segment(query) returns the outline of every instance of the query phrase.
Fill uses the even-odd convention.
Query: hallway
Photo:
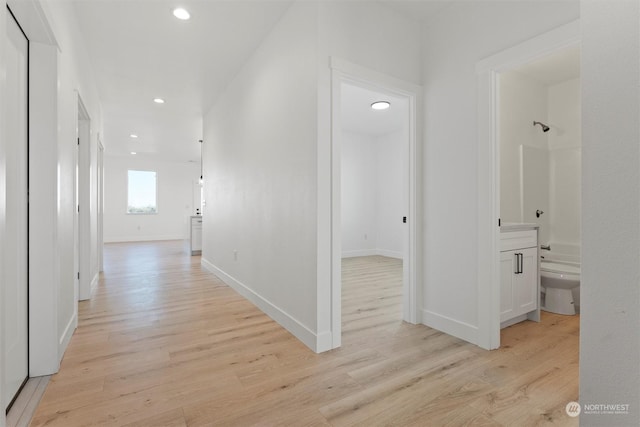
[[[350,325],[346,324],[343,348],[319,355],[314,353],[268,317],[200,266],[200,257],[189,257],[183,240],[105,245],[105,273],[92,300],[80,303],[79,326],[66,353],[59,373],[52,377],[31,425],[61,426],[104,425],[124,426],[267,425],[471,425],[531,425],[536,424],[577,425],[577,419],[569,419],[563,411],[567,401],[578,399],[578,318],[546,314],[541,325],[527,321],[503,331],[503,349],[491,353],[426,327],[400,323],[382,328],[380,334],[367,333],[367,339],[349,340]],[[346,302],[344,312],[353,312]]]

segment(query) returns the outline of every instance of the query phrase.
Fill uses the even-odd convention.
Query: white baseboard
[[[67,324],[63,333],[59,338],[58,359],[58,363],[60,363],[67,348],[74,332],[77,327],[77,313],[74,313]]]
[[[403,253],[384,249],[362,249],[364,250],[344,251],[342,254],[342,258],[362,257],[367,256],[372,256],[376,255],[388,257],[392,258],[403,259]]]
[[[431,311],[422,309],[420,311],[422,324],[474,344],[478,345],[478,327],[464,322],[463,322],[435,313]]]
[[[90,295],[93,295],[98,285],[99,279],[99,273],[96,273],[93,278],[91,282],[90,289]]]
[[[104,237],[104,243],[113,243],[136,242],[156,241],[177,240],[185,240],[189,238],[182,235],[160,235],[156,236],[131,236],[109,237]]]
[[[377,250],[375,249],[363,249],[365,250],[343,251],[342,256],[342,258],[363,257],[366,256],[370,256],[377,255]]]
[[[319,336],[297,320],[257,293],[204,258],[201,258],[201,265],[207,270],[215,275],[237,292],[255,305],[271,318],[287,330],[302,342],[315,352],[322,352],[330,349],[330,345],[326,348],[326,342],[331,342],[331,337],[327,338],[325,332]]]
[[[503,322],[501,322],[500,327],[500,329],[502,329],[510,326],[528,319],[527,318],[527,314],[522,314],[524,315],[521,315]]]
[[[331,331],[327,331],[322,333],[317,334],[317,338],[316,343],[317,341],[315,352],[320,353],[334,349],[333,348],[333,344],[332,335]]]
[[[403,259],[403,253],[401,252],[394,251],[383,249],[377,249],[377,255],[393,258],[399,259]]]

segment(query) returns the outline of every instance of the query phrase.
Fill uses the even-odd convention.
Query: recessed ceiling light
[[[131,154],[132,155],[136,155],[137,153],[132,151]]]
[[[173,15],[177,18],[181,20],[186,20],[190,19],[190,15],[188,11],[183,8],[177,8],[173,10]]]
[[[154,98],[153,102],[154,101],[156,103],[161,104],[165,103],[165,100],[161,98]]]
[[[130,134],[130,137],[135,139],[138,138],[138,135],[134,134]]]
[[[384,110],[389,108],[390,107],[390,103],[387,101],[377,101],[371,104],[371,108],[375,110]]]

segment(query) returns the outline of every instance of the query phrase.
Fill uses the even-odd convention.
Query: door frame
[[[98,273],[103,272],[104,262],[103,256],[104,234],[103,230],[104,224],[104,147],[100,133],[97,134],[97,178],[96,183],[97,187],[97,191],[96,195],[97,199],[96,204],[97,212],[97,269]]]
[[[560,50],[580,43],[580,22],[576,20],[514,46],[482,60],[476,64],[476,72],[478,79],[478,177],[477,182],[478,204],[478,333],[477,345],[487,350],[500,348],[500,229],[498,223],[500,216],[500,157],[499,134],[499,75],[505,72]]]
[[[408,99],[409,108],[408,151],[408,178],[407,225],[404,251],[407,275],[403,279],[403,321],[415,324],[421,321],[419,309],[418,270],[419,234],[421,219],[419,212],[419,171],[420,159],[418,147],[418,118],[420,110],[422,87],[332,56],[330,60],[331,76],[331,249],[331,311],[330,315],[331,329],[331,349],[341,346],[342,318],[342,284],[341,271],[342,253],[341,200],[341,160],[342,132],[340,112],[342,83],[347,83]]]
[[[90,299],[92,289],[91,262],[91,195],[92,187],[91,166],[91,119],[79,93],[77,93],[77,122],[76,135],[78,143],[78,206],[78,226],[77,230],[79,242],[78,267],[79,278],[78,283],[78,300],[85,300]]]
[[[6,4],[4,10],[7,15],[4,22],[6,24],[8,18],[13,21],[26,41],[26,126],[26,143],[25,164],[26,170],[20,171],[20,173],[26,175],[26,202],[25,211],[26,233],[25,237],[26,255],[25,265],[26,271],[26,368],[26,376],[13,397],[1,395],[2,407],[4,411],[11,408],[22,391],[30,376],[30,327],[29,323],[30,317],[30,269],[30,208],[29,192],[30,172],[30,131],[31,127],[30,118],[31,109],[30,104],[30,48],[31,42],[19,19],[12,10],[9,4]],[[4,389],[6,377],[5,366],[5,353],[6,349],[5,344],[6,335],[4,333],[4,323],[5,319],[2,315],[2,335],[0,335],[2,341],[1,346],[2,356],[0,357],[3,372],[1,376],[0,388]],[[3,188],[2,193],[3,203],[6,203],[6,197],[7,191]],[[2,279],[3,289],[0,301],[4,304],[4,286],[6,285]],[[6,206],[3,206],[3,220],[6,221]],[[6,230],[3,230],[3,238],[0,242],[4,242]],[[6,105],[4,103],[2,112],[4,117]],[[3,28],[3,34],[6,35],[8,28]],[[8,182],[8,177],[5,177],[4,184]],[[5,269],[0,269],[3,275]],[[3,60],[5,54],[3,46]],[[5,78],[2,84],[6,84]],[[1,153],[6,154],[5,149]],[[4,87],[2,93],[5,94]],[[3,168],[6,174],[6,168]]]

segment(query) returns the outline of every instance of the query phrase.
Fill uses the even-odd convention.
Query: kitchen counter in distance
[[[190,247],[191,255],[200,255],[202,251],[202,223],[203,217],[199,215],[197,216],[190,216]]]

